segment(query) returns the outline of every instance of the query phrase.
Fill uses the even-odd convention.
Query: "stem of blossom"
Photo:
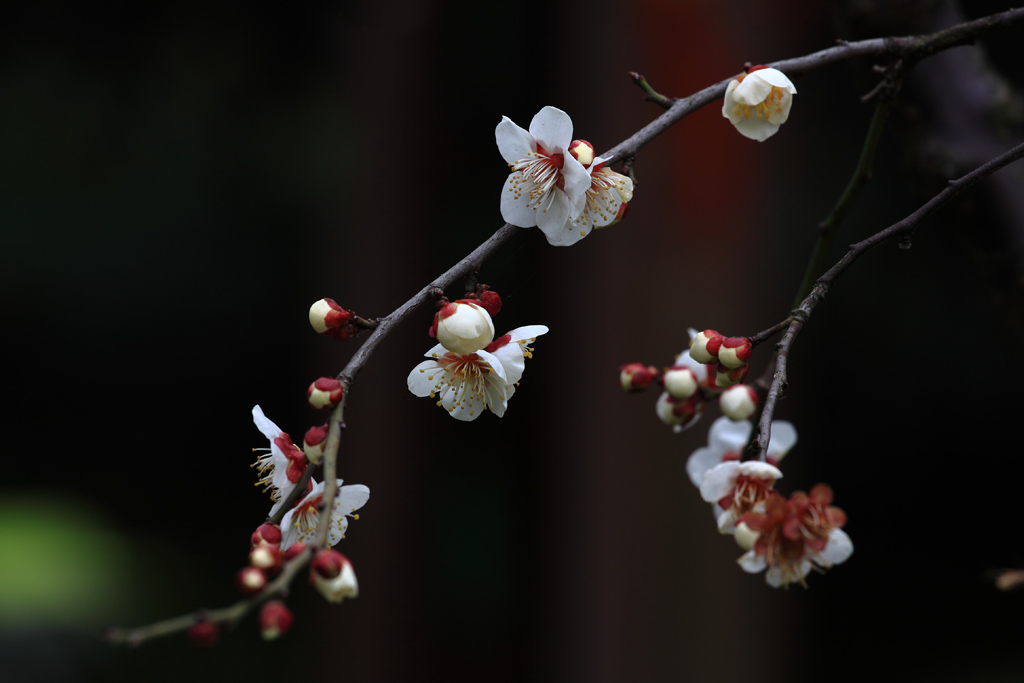
[[[909,216],[862,241],[851,246],[842,259],[815,281],[810,291],[793,313],[793,319],[778,345],[777,360],[775,371],[758,425],[757,448],[760,460],[766,460],[774,411],[779,397],[786,387],[788,355],[793,342],[818,303],[824,299],[832,285],[854,262],[871,249],[894,238],[910,234],[929,216],[962,192],[1003,167],[1024,157],[1024,144],[1021,144],[959,178],[950,182],[946,188]]]
[[[291,509],[298,498],[305,495],[308,481],[318,466],[311,463],[309,463],[300,478],[286,497],[276,513],[267,518],[266,523],[275,525],[280,523],[287,511]]]
[[[788,327],[794,316],[791,315],[784,320],[776,324],[769,328],[747,338],[754,347],[766,341],[780,331]]]
[[[374,319],[367,319],[356,316],[352,316],[350,323],[362,329],[369,329],[367,330],[377,329],[378,321]]]
[[[322,497],[322,507],[314,541],[313,548],[320,549],[325,547],[330,526],[333,503],[338,491],[336,475],[337,469],[337,454],[340,443],[341,431],[344,425],[343,420],[344,407],[348,396],[349,385],[343,382],[343,391],[342,400],[333,410],[330,417],[330,424],[323,459],[323,476],[325,485]]]
[[[766,64],[781,71],[791,77],[800,75],[831,64],[860,57],[879,57],[900,58],[912,63],[943,50],[972,42],[979,37],[996,29],[1024,22],[1024,9],[1014,9],[960,24],[938,32],[922,36],[879,38],[846,43],[801,57]],[[633,154],[685,116],[724,96],[727,85],[733,79],[730,77],[684,98],[672,99],[667,111],[632,136],[601,155],[611,162]]]
[[[818,237],[802,281],[791,308],[796,308],[808,294],[816,279],[824,267],[826,258],[833,244],[837,227],[841,224],[854,200],[861,190],[871,179],[874,158],[886,121],[895,101],[893,97],[882,96],[877,104],[855,169],[843,192],[830,213],[819,225]],[[894,89],[888,89],[889,94],[894,94]]]
[[[636,72],[630,71],[629,75],[633,82],[646,93],[645,101],[650,101],[668,110],[672,105],[675,99],[664,96],[658,93],[649,85],[644,76]]]
[[[184,631],[198,622],[205,621],[233,626],[250,612],[267,600],[286,590],[298,572],[307,565],[313,555],[311,546],[285,564],[280,574],[257,595],[238,602],[231,606],[214,610],[198,610],[194,612],[133,629],[111,628],[105,634],[105,639],[112,644],[136,646],[150,639]]]

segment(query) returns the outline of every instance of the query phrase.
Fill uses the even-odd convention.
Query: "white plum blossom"
[[[326,482],[317,483],[311,479],[312,488],[295,506],[284,515],[281,521],[281,551],[286,550],[296,542],[310,543],[314,539],[320,516],[320,507]],[[336,480],[338,489],[333,503],[327,539],[327,546],[335,546],[343,537],[348,525],[348,516],[358,519],[353,513],[367,503],[370,493],[368,487],[361,485],[342,486],[342,480]]]
[[[275,514],[283,501],[290,493],[301,476],[305,466],[305,454],[295,446],[288,434],[284,432],[274,423],[266,417],[260,406],[256,405],[252,410],[253,419],[256,426],[270,442],[269,448],[253,450],[261,453],[254,464],[260,476],[258,484],[268,489],[272,500],[275,504],[272,508],[271,515]]]
[[[709,431],[708,445],[698,449],[691,454],[687,462],[687,472],[693,484],[699,488],[706,473],[711,469],[724,461],[739,460],[742,451],[748,443],[753,426],[749,420],[734,421],[723,415],[713,422]],[[794,425],[785,421],[773,421],[770,441],[767,450],[769,464],[776,465],[797,442],[797,435]]]
[[[764,502],[775,481],[783,476],[778,468],[765,462],[729,460],[716,465],[704,474],[700,487],[700,494],[705,501],[716,504],[723,511],[717,515],[718,530],[724,534],[732,534],[738,519],[748,512],[763,512]]]
[[[792,104],[792,97],[797,91],[790,79],[777,69],[765,67],[754,67],[746,73],[740,75],[729,83],[725,94],[722,112],[724,117],[729,119],[739,132],[746,137],[759,141],[763,141],[775,134],[779,128],[788,118]]]
[[[590,184],[585,193],[586,201],[582,211],[578,217],[569,219],[563,229],[556,236],[548,235],[548,242],[556,246],[568,246],[582,239],[588,234],[591,229],[604,227],[615,222],[621,207],[631,201],[633,196],[633,182],[631,178],[603,166],[606,160],[595,156],[594,163],[587,169],[590,174]]]
[[[572,139],[572,121],[566,113],[554,107],[546,106],[532,120],[528,131],[518,126],[505,116],[497,126],[495,134],[500,153],[512,170],[502,190],[500,207],[503,219],[510,224],[522,227],[539,226],[551,244],[566,244],[564,234],[566,226],[579,217],[585,208],[587,193],[592,183],[591,176],[580,162],[568,152]]]
[[[425,354],[432,360],[422,362],[413,369],[407,380],[409,389],[415,396],[436,398],[438,406],[445,408],[454,418],[464,421],[472,421],[489,409],[501,418],[525,368],[525,359],[532,357],[531,343],[539,336],[548,332],[548,327],[541,325],[532,325],[515,329],[493,341],[484,348],[468,354],[459,354],[449,351],[439,344]]]

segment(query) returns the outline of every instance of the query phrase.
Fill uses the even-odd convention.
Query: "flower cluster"
[[[703,413],[709,401],[717,397],[722,413],[733,420],[743,420],[754,414],[758,401],[758,394],[750,387],[736,383],[746,376],[752,348],[751,342],[745,338],[726,338],[710,329],[700,332],[690,329],[691,345],[677,356],[673,365],[659,372],[657,368],[639,363],[630,363],[620,367],[620,384],[625,392],[633,393],[645,390],[654,382],[658,382],[665,388],[655,405],[656,415],[678,433],[695,424]]]
[[[607,160],[595,155],[593,145],[585,140],[573,139],[572,120],[563,110],[548,106],[543,108],[531,121],[529,130],[525,130],[506,117],[497,125],[495,134],[499,152],[512,170],[502,190],[500,207],[503,219],[510,224],[522,227],[539,226],[551,245],[566,246],[576,243],[593,229],[613,224],[626,215],[633,193],[632,179],[606,167]]]
[[[739,520],[756,536],[746,553],[739,560],[740,567],[753,574],[766,569],[766,582],[775,588],[797,582],[805,586],[805,577],[815,567],[823,570],[846,561],[854,550],[849,536],[840,528],[845,524],[846,516],[842,510],[831,505],[833,494],[831,488],[824,484],[818,484],[807,494],[798,490],[787,500],[776,493],[768,497],[761,511],[748,512]]]
[[[853,550],[851,540],[841,529],[846,520],[845,513],[831,505],[832,493],[828,486],[820,483],[807,494],[797,491],[787,500],[774,490],[774,483],[783,476],[778,464],[797,440],[796,430],[789,422],[774,422],[766,461],[741,461],[741,454],[750,438],[752,426],[749,421],[734,421],[722,416],[712,424],[707,446],[697,450],[688,459],[687,472],[703,499],[712,504],[719,532],[733,536],[746,553],[737,561],[744,570],[753,573],[767,569],[765,582],[774,587],[802,583],[813,567],[826,569],[849,558]]]
[[[461,300],[451,303],[443,302],[430,332],[441,342],[426,353],[429,360],[418,364],[407,377],[408,389],[416,396],[433,398],[457,420],[473,421],[487,410],[502,417],[525,369],[525,360],[532,357],[531,345],[537,337],[549,331],[544,325],[533,325],[517,328],[495,339],[491,314],[479,301]]]

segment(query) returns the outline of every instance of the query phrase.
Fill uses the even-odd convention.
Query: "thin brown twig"
[[[777,401],[786,388],[788,358],[792,344],[817,305],[823,300],[834,283],[856,260],[875,247],[897,237],[908,235],[918,228],[922,222],[955,197],[981,180],[1007,165],[1024,157],[1024,144],[1020,144],[956,180],[951,181],[945,189],[908,216],[866,239],[851,246],[843,258],[817,280],[809,293],[793,313],[793,319],[778,345],[776,368],[771,382],[758,425],[757,449],[759,458],[763,461],[767,459],[767,448],[770,441],[772,420]]]

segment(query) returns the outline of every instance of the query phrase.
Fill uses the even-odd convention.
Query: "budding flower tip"
[[[568,150],[571,156],[577,160],[585,168],[589,167],[593,162],[596,155],[593,145],[588,141],[580,139],[576,139],[571,142]]]

